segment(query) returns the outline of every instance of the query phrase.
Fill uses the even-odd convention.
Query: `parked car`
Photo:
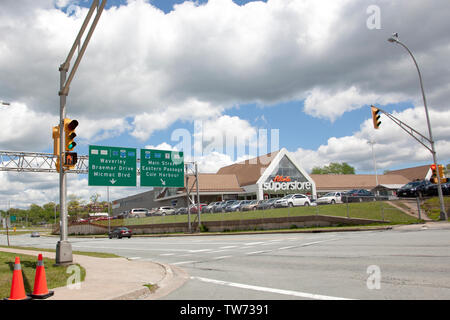
[[[330,192],[319,198],[316,201],[317,204],[330,204],[343,203],[342,198],[342,193],[340,192]]]
[[[214,212],[226,212],[226,207],[231,204],[235,202],[237,200],[228,200],[226,201],[222,201],[221,203],[214,207]]]
[[[33,237],[40,237],[40,233],[38,232],[32,232],[30,236]]]
[[[159,207],[157,211],[154,213],[157,215],[162,215],[162,216],[174,214],[175,213],[175,209],[173,207],[169,206],[165,206],[163,207]]]
[[[274,208],[274,205],[277,200],[279,200],[279,198],[272,198],[263,201],[259,204],[257,205],[257,209],[263,209],[261,210],[270,209]]]
[[[149,212],[149,210],[145,208],[134,208],[132,209],[131,209],[129,214],[128,217],[131,218],[135,218],[146,217],[146,216]]]
[[[191,205],[189,211],[192,215],[193,214],[197,213],[198,209],[198,208],[197,204],[193,204],[195,205]],[[207,206],[208,205],[204,203],[200,203],[200,212],[202,212],[202,208]]]
[[[247,204],[241,206],[241,211],[250,211],[257,210],[257,205],[262,201],[258,200],[249,200],[251,201]]]
[[[157,208],[153,208],[149,210],[148,211],[146,214],[147,217],[155,215],[158,209]]]
[[[424,191],[424,195],[429,196],[438,196],[438,185],[436,184],[431,184],[427,186]],[[441,186],[442,191],[443,195],[450,195],[450,182],[446,182],[448,183],[442,183]]]
[[[354,189],[342,194],[341,196],[344,202],[356,202],[371,201],[375,201],[376,199],[375,194],[367,190],[363,189]]]
[[[175,209],[175,210],[174,214],[178,215],[183,214],[187,214],[188,212],[188,208],[186,207],[182,207]]]
[[[220,203],[218,202],[212,202],[207,205],[203,207],[202,208],[202,213],[211,213],[214,206],[214,205]]]
[[[273,207],[284,207],[303,206],[308,206],[311,204],[309,198],[306,196],[302,194],[291,194],[275,201],[273,205]]]
[[[420,195],[424,195],[427,187],[432,184],[429,180],[417,180],[419,181],[414,181],[407,184],[401,187],[397,192],[397,196],[400,197],[416,197]]]
[[[117,216],[118,219],[124,219],[128,217],[129,213],[128,211],[124,211],[119,214]]]
[[[115,237],[116,237],[120,239],[123,237],[126,237],[131,238],[132,234],[132,231],[126,227],[119,227],[117,228],[116,228],[112,231],[109,234],[109,238],[111,239]]]
[[[242,206],[251,202],[248,200],[239,200],[232,203],[230,205],[226,206],[225,211],[227,212],[231,212],[240,211]]]

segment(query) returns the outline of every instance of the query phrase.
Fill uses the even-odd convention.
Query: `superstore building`
[[[413,179],[406,174],[414,174],[416,178],[425,178],[430,174],[428,165],[405,170],[406,175],[401,172],[394,172],[382,175],[309,175],[288,151],[284,148],[278,151],[223,167],[215,173],[198,173],[198,193],[195,175],[185,175],[185,188],[154,188],[153,190],[113,201],[113,213],[115,214],[135,208],[155,208],[164,206],[185,207],[197,200],[199,194],[201,204],[224,200],[258,199],[258,200],[276,197],[280,197],[293,193],[305,194],[314,199],[323,194],[332,191],[347,191],[353,189],[360,189],[376,190],[387,196],[394,194],[396,190]]]

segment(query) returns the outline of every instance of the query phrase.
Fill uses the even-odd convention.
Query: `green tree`
[[[347,163],[343,162],[344,163],[331,163],[327,166],[321,167],[315,167],[313,168],[311,173],[314,174],[355,174],[355,169]]]

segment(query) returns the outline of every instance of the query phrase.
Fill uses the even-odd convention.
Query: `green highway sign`
[[[135,148],[108,147],[106,146],[97,146],[89,145],[89,163],[88,186],[136,186],[136,164],[137,160]]]
[[[140,162],[140,186],[163,187],[184,187],[184,163],[183,152],[147,149],[141,149]]]

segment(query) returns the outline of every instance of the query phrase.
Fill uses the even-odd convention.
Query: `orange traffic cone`
[[[10,297],[5,299],[6,300],[26,300],[31,299],[25,293],[24,285],[21,266],[20,263],[20,258],[16,256],[15,261],[12,283],[10,294]]]
[[[37,263],[35,279],[33,292],[31,295],[32,298],[37,299],[45,299],[53,295],[54,293],[53,291],[49,291],[47,287],[45,271],[42,255],[43,254],[39,254],[38,257],[38,263]]]

